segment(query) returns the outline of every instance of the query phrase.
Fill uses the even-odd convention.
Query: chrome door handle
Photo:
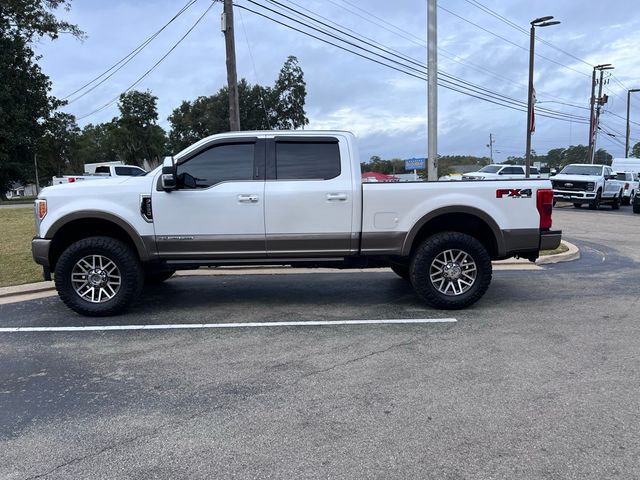
[[[242,203],[257,203],[258,201],[258,195],[246,195],[240,194],[242,195],[238,195],[238,201]]]
[[[346,201],[348,197],[346,193],[327,193],[326,197],[328,201]]]

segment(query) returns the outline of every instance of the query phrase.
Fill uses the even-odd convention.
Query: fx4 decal
[[[496,192],[496,198],[506,198],[504,197],[513,198],[532,198],[532,189],[497,189]]]

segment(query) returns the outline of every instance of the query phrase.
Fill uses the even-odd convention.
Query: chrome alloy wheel
[[[450,249],[442,252],[435,257],[430,266],[430,279],[434,287],[442,294],[453,296],[460,295],[466,292],[472,287],[476,280],[477,272],[476,264],[471,256],[462,250],[454,249]]]
[[[71,273],[71,279],[74,290],[81,298],[92,303],[103,303],[109,301],[116,295],[120,288],[121,284],[121,275],[119,270],[115,263],[107,257],[100,255],[89,255],[79,260],[74,266]]]

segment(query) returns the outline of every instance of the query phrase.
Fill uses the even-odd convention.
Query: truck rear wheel
[[[434,307],[444,309],[459,309],[467,307],[479,300],[485,293],[491,281],[492,273],[491,259],[485,247],[475,238],[459,232],[443,232],[426,239],[416,250],[413,256],[410,269],[411,281],[416,291],[426,303]]]
[[[612,204],[612,210],[619,210],[620,208],[620,198],[622,194],[622,192],[620,192],[620,194],[615,196],[613,199]]]
[[[69,246],[58,259],[55,270],[55,285],[61,299],[69,308],[85,316],[107,316],[116,314],[126,309],[141,291],[143,284],[143,271],[137,256],[128,245],[121,241],[110,237],[90,237],[78,241]]]
[[[400,277],[408,281],[410,281],[410,265],[408,264],[392,264],[390,267],[392,271],[398,275]]]

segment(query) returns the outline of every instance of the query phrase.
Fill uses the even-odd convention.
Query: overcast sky
[[[406,158],[426,155],[426,82],[377,64],[291,30],[240,8],[235,8],[238,78],[271,86],[288,55],[297,55],[307,83],[306,111],[312,128],[353,130],[359,138],[364,160],[375,154],[385,158]],[[562,24],[538,30],[538,36],[571,55],[536,41],[536,56],[535,84],[539,106],[588,119],[592,64],[611,63],[617,68],[604,89],[610,100],[601,117],[601,126],[616,137],[601,134],[598,143],[616,157],[624,156],[626,88],[640,88],[640,15],[628,15],[638,5],[634,0],[586,1],[478,0],[482,4],[525,29],[533,18],[553,14]],[[43,39],[39,45],[43,70],[52,78],[54,95],[63,98],[107,69],[165,24],[187,0],[110,0],[73,0],[71,11],[58,14],[82,27],[88,38],[82,42],[64,35],[53,43]],[[440,0],[438,9],[439,71],[526,103],[528,36],[473,5],[471,0]],[[135,88],[151,90],[157,97],[161,126],[169,130],[168,116],[182,101],[213,94],[226,83],[224,35],[220,32],[221,3],[216,4],[181,44]],[[426,64],[426,0],[277,0],[302,12],[301,6],[340,25],[343,30],[366,37],[421,64]],[[488,155],[489,133],[495,136],[496,161],[524,153],[526,114],[440,87],[439,92],[439,154]],[[211,0],[198,0],[127,65],[106,82],[62,109],[81,118],[116,97],[162,57],[211,5]],[[551,148],[588,143],[588,124],[538,117],[532,148],[543,154]],[[107,121],[118,114],[116,103],[78,122],[80,126]],[[640,140],[640,92],[632,102],[632,144]],[[277,17],[246,0],[237,0],[238,4]],[[268,0],[254,0],[277,10]]]

